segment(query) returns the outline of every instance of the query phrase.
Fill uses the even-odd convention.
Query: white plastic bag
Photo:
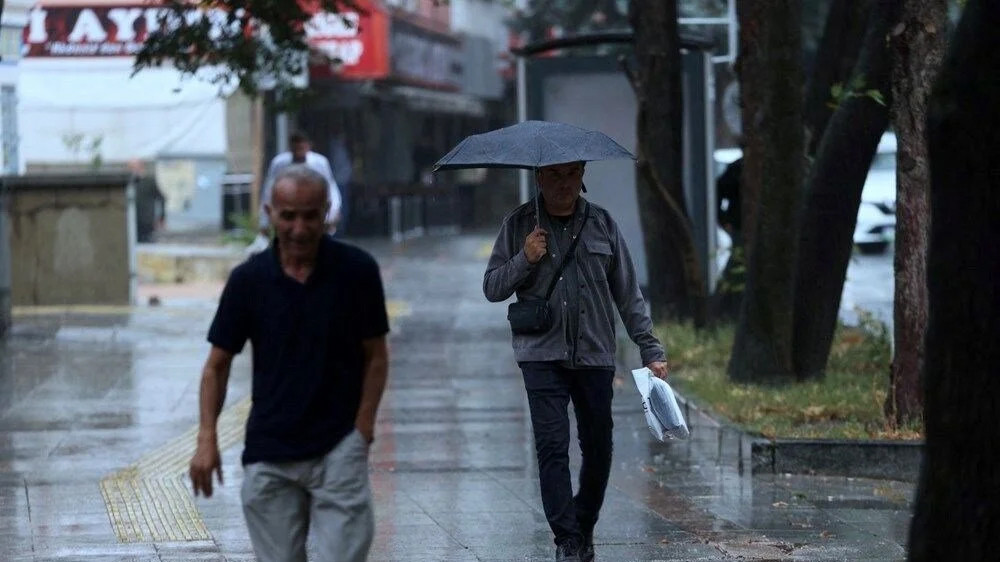
[[[642,400],[642,404],[648,426],[651,432],[657,440],[662,441],[673,439],[686,439],[690,434],[683,413],[678,405],[672,389],[666,381],[654,376],[648,368],[642,368],[631,371]]]

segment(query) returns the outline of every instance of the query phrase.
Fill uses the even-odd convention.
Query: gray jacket
[[[665,360],[664,348],[652,333],[653,326],[640,290],[631,256],[618,226],[606,210],[580,198],[571,225],[573,233],[579,231],[585,207],[589,214],[573,259],[568,263],[549,301],[553,316],[553,327],[545,334],[513,335],[515,361],[559,361],[575,367],[614,367],[616,346],[614,309],[617,308],[630,337],[639,347],[643,364]],[[535,205],[532,201],[518,207],[504,218],[485,273],[483,291],[490,302],[504,301],[516,292],[518,300],[543,298],[548,284],[561,259],[553,242],[553,226],[547,213],[542,212],[540,226],[550,233],[548,240],[549,254],[536,264],[529,264],[523,250],[525,238],[535,228]],[[569,313],[578,316],[579,320],[569,318]],[[574,283],[566,282],[566,278],[575,279]]]

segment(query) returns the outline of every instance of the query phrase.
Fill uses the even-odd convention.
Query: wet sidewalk
[[[249,354],[237,357],[220,427],[225,483],[212,499],[192,498],[185,475],[193,444],[200,370],[208,349],[204,340],[219,285],[208,283],[196,288],[145,288],[143,303],[155,292],[161,306],[16,310],[13,337],[0,347],[0,561],[120,562],[254,560],[239,506],[241,428],[248,408]],[[392,319],[390,384],[383,403],[370,463],[378,523],[371,561],[457,561],[552,560],[554,549],[540,504],[531,431],[520,373],[512,360],[504,305],[486,303],[479,289],[490,236],[423,238],[403,244],[361,241],[382,263]],[[709,427],[694,427],[691,441],[667,445],[651,442],[631,377],[622,372],[616,382],[615,462],[604,510],[594,536],[599,560],[903,560],[913,485],[890,481],[804,476],[749,476],[718,454],[718,438]]]

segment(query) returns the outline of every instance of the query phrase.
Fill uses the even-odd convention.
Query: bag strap
[[[549,283],[545,296],[545,300],[548,301],[554,291],[555,285],[565,266],[574,254],[577,245],[582,235],[583,229],[589,217],[589,202],[585,202],[584,217],[579,230],[577,234],[572,241],[568,251],[564,254],[563,258],[554,273]]]

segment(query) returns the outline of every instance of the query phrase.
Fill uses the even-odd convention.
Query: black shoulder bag
[[[582,236],[584,227],[589,215],[589,209],[584,208],[584,217],[580,229],[553,275],[548,285],[544,299],[530,299],[509,304],[507,317],[511,325],[511,329],[514,334],[536,334],[548,332],[552,325],[552,316],[548,301],[563,270],[568,261],[573,257],[577,244]]]

